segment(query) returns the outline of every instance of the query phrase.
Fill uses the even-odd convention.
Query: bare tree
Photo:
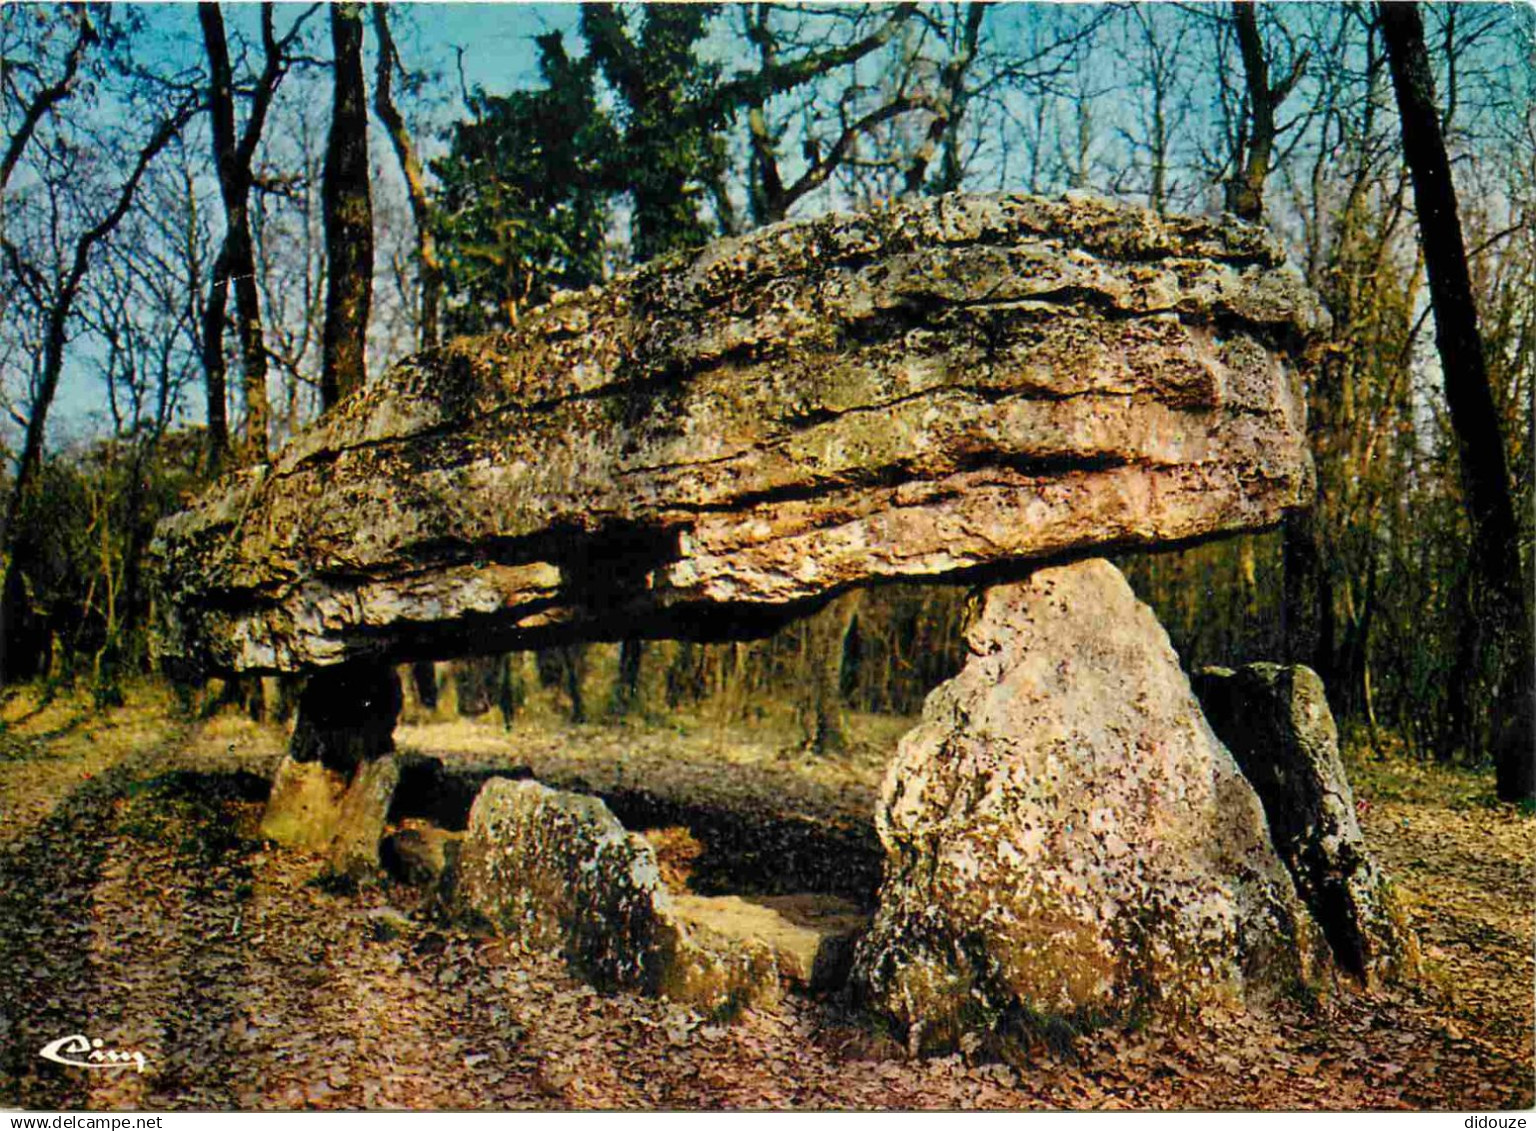
[[[745,39],[757,51],[758,71],[741,74],[722,86],[713,101],[716,113],[745,109],[749,136],[748,198],[753,221],[761,225],[784,219],[795,204],[820,188],[853,156],[860,141],[882,125],[931,104],[929,99],[899,87],[872,101],[854,77],[843,83],[833,99],[819,82],[887,47],[912,17],[915,5],[896,5],[888,13],[859,10],[818,15],[808,30],[775,24],[789,13],[781,5],[757,4],[742,9]],[[834,18],[852,21],[846,42],[830,48],[807,48],[808,37],[829,35],[827,21]],[[793,119],[798,118],[799,162],[793,173],[787,171],[785,145]],[[768,102],[793,92],[800,97],[787,116],[774,117]],[[836,120],[830,130],[821,126],[821,114],[830,112]],[[864,27],[872,19],[879,20],[872,29]]]
[[[1138,5],[1132,6],[1127,34],[1138,72],[1134,88],[1142,95],[1136,113],[1136,129],[1121,128],[1120,135],[1145,169],[1141,190],[1146,194],[1148,206],[1160,213],[1167,211],[1174,191],[1170,179],[1174,172],[1174,138],[1183,114],[1180,89],[1191,16],[1170,6]]]
[[[855,589],[837,597],[807,621],[806,680],[799,706],[800,719],[807,751],[818,755],[844,753],[850,742],[842,690],[843,676],[848,640],[863,603],[864,591]]]
[[[253,163],[274,96],[292,62],[289,52],[316,6],[301,12],[281,39],[276,35],[272,3],[264,3],[260,11],[263,67],[253,80],[245,129],[236,133],[235,81],[220,4],[205,0],[197,9],[209,66],[209,100],[215,169],[225,214],[226,232],[213,270],[202,318],[203,359],[208,405],[209,470],[217,474],[229,454],[224,347],[227,294],[234,283],[246,414],[243,460],[262,462],[268,458],[270,419],[267,386],[268,362],[259,303],[250,216]]]
[[[1404,151],[1411,172],[1451,425],[1456,438],[1462,484],[1473,533],[1472,609],[1465,628],[1474,655],[1490,654],[1502,670],[1496,689],[1502,707],[1494,735],[1499,797],[1509,800],[1536,798],[1536,762],[1533,757],[1532,641],[1504,444],[1487,373],[1457,199],[1436,102],[1434,80],[1418,7],[1416,3],[1379,3],[1378,8],[1399,111]]]
[[[17,107],[18,117],[0,162],[0,192],[6,188],[17,165],[40,123],[61,103],[71,97],[81,76],[82,65],[88,51],[99,43],[99,35],[88,9],[83,5],[70,5],[68,11],[75,24],[75,36],[56,77],[51,80],[42,77],[35,61],[5,59],[7,69],[29,68],[39,81],[38,88]]]
[[[21,576],[12,549],[22,511],[34,491],[40,475],[48,418],[63,372],[78,300],[99,246],[114,233],[128,212],[151,164],[200,110],[200,99],[184,92],[127,160],[126,171],[109,194],[106,209],[87,213],[81,229],[72,238],[57,229],[48,234],[68,247],[58,273],[49,279],[8,236],[0,237],[0,248],[13,275],[26,281],[42,316],[41,355],[26,418],[23,444],[5,506],[4,526],[0,528],[0,553],[5,559],[4,581],[0,586],[0,678],[4,677],[6,628],[24,595],[19,586]],[[50,212],[56,225],[63,222],[62,200],[71,186],[54,179],[44,186],[54,199]]]
[[[258,168],[284,168],[283,175],[265,174],[254,183],[251,216],[257,276],[265,319],[266,349],[277,384],[274,408],[274,440],[279,442],[297,432],[320,408],[319,388],[327,282],[322,187],[330,109],[311,93],[319,90],[318,82],[295,99],[296,111],[274,116],[257,159]]]
[[[327,408],[364,383],[366,376],[365,342],[370,308],[373,259],[372,211],[367,140],[367,108],[362,60],[361,5],[340,2],[329,9],[335,69],[331,129],[326,154],[323,189],[328,279],[325,310],[321,383],[322,404]]]
[[[934,191],[947,192],[959,189],[963,171],[959,148],[960,125],[967,103],[966,73],[976,59],[982,26],[989,4],[973,1],[964,5],[963,23],[950,31],[954,43],[949,57],[941,68],[929,124],[923,141],[906,172],[905,191],[909,196],[922,192],[926,185],[928,169],[935,155],[942,149],[942,164]]]
[[[195,299],[209,251],[194,184],[196,169],[179,143],[171,155],[178,163],[144,185],[145,206],[132,209],[118,238],[103,246],[100,268],[88,274],[81,298],[81,323],[103,346],[98,363],[105,389],[112,435],[90,446],[88,462],[94,473],[87,481],[99,551],[98,567],[79,609],[84,624],[98,618],[102,629],[92,657],[92,677],[98,700],[120,698],[119,675],[125,665],[143,662],[141,627],[149,610],[141,574],[157,511],[156,495],[164,495],[165,474],[160,468],[167,436],[201,367]]]
[[[387,6],[376,2],[371,6],[378,51],[374,91],[374,109],[389,138],[405,182],[415,228],[419,299],[419,345],[424,349],[436,346],[439,335],[439,309],[443,282],[442,265],[436,245],[431,205],[421,161],[393,96],[395,74],[404,72],[389,24]]]
[[[1297,55],[1285,77],[1272,84],[1269,77],[1269,59],[1259,30],[1255,0],[1232,0],[1232,13],[1246,81],[1247,97],[1246,130],[1239,128],[1232,165],[1232,173],[1226,185],[1226,209],[1241,218],[1253,222],[1261,220],[1264,214],[1264,186],[1271,170],[1278,129],[1276,116],[1280,107],[1303,74],[1308,56],[1305,51]]]

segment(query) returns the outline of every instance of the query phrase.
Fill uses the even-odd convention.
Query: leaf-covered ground
[[[833,1001],[794,997],[722,1025],[665,1002],[591,992],[549,955],[527,953],[433,919],[416,890],[379,881],[350,890],[316,883],[317,861],[254,839],[264,778],[282,752],[283,732],[228,718],[194,723],[178,716],[168,695],[144,688],[124,708],[96,714],[80,700],[12,695],[0,716],[0,1106],[187,1109],[519,1108],[1506,1108],[1532,1105],[1532,819],[1491,803],[1489,778],[1386,761],[1353,764],[1370,841],[1404,892],[1430,961],[1424,983],[1381,996],[1346,992],[1257,1014],[1206,1017],[1190,1027],[1118,1030],[1021,1049],[1012,1064],[969,1064],[957,1057],[912,1062],[879,1028]],[[633,809],[719,822],[738,812],[747,830],[718,874],[722,885],[799,846],[808,861],[828,828],[863,852],[874,791],[899,722],[863,719],[865,742],[848,758],[806,761],[761,731],[696,724],[576,728],[540,721],[505,732],[487,722],[401,727],[401,746],[443,754],[450,762],[531,766],[541,777],[600,790]],[[77,1031],[146,1055],[146,1072],[86,1073],[39,1059],[44,1043]],[[754,836],[786,843],[753,857]]]

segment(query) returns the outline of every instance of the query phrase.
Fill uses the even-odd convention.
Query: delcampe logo
[[[142,1052],[134,1050],[120,1050],[107,1048],[101,1038],[91,1039],[82,1034],[74,1034],[51,1041],[38,1052],[41,1057],[57,1063],[85,1069],[112,1070],[134,1067],[142,1074],[145,1070],[146,1060]]]

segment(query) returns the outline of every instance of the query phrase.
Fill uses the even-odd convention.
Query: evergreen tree
[[[602,171],[603,157],[615,147],[614,128],[597,104],[592,60],[571,60],[558,32],[537,39],[544,88],[503,97],[478,92],[469,99],[473,119],[453,126],[449,154],[431,166],[439,181],[437,220],[445,283],[450,302],[447,316],[451,332],[477,332],[514,322],[519,309],[546,300],[554,289],[582,289],[602,280],[604,240],[610,208]]]

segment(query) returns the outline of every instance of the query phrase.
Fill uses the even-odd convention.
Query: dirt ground
[[[84,700],[13,692],[0,709],[0,1106],[35,1108],[270,1109],[1482,1109],[1529,1107],[1533,1101],[1533,818],[1491,800],[1491,777],[1388,761],[1352,761],[1369,841],[1403,892],[1429,961],[1422,983],[1373,996],[1345,990],[1260,1013],[1206,1016],[1182,1028],[1115,1029],[1020,1049],[1011,1063],[967,1063],[961,1056],[915,1061],[877,1025],[831,998],[790,997],[724,1025],[664,1001],[594,993],[549,954],[529,953],[434,918],[420,891],[381,880],[354,886],[318,882],[319,861],[255,838],[265,780],[283,751],[284,731],[229,717],[189,721],[166,692],[145,686],[122,708],[97,713]],[[847,758],[807,760],[764,731],[683,719],[620,727],[562,725],[542,718],[505,730],[492,720],[401,726],[399,745],[473,767],[526,765],[542,779],[602,792],[627,823],[686,824],[733,841],[699,882],[730,888],[809,885],[867,899],[879,870],[868,820],[884,763],[905,723],[889,719],[857,719],[861,741]],[[85,1072],[38,1058],[44,1044],[75,1032],[145,1056],[145,1071]]]

